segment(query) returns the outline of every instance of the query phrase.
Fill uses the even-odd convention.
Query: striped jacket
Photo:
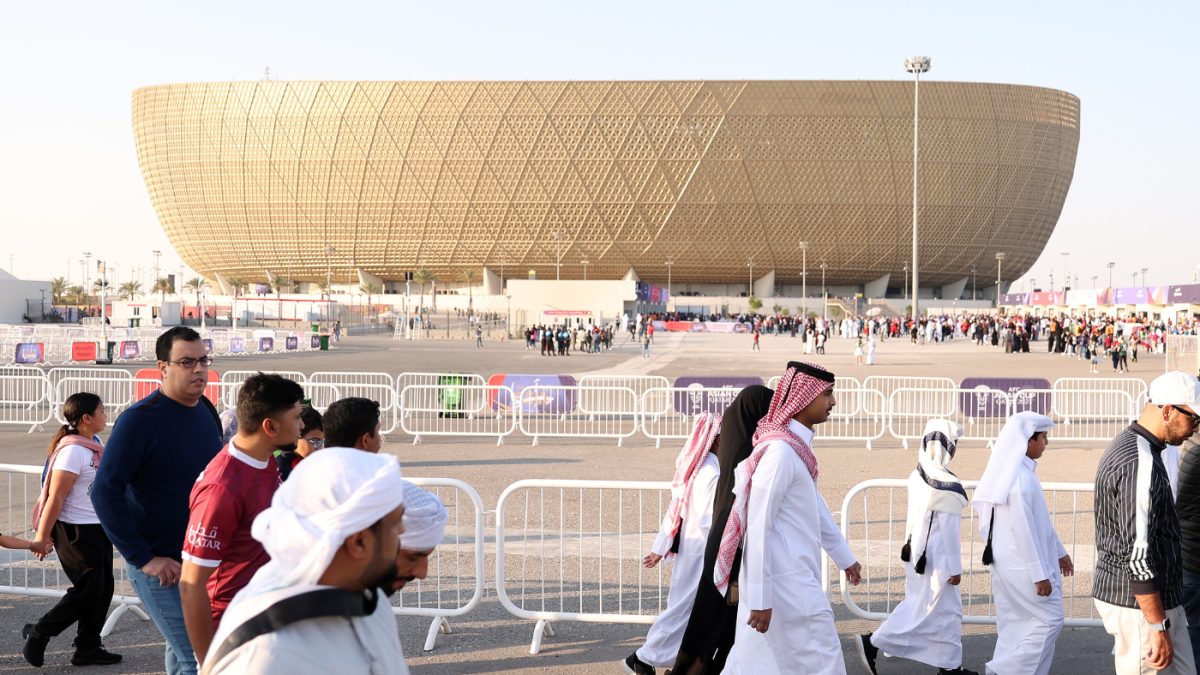
[[[1110,604],[1130,608],[1138,607],[1134,596],[1160,592],[1164,609],[1172,609],[1182,604],[1182,559],[1180,525],[1167,472],[1161,458],[1165,445],[1136,422],[1112,440],[1100,461],[1096,474],[1094,503],[1096,559],[1093,583],[1093,598]]]

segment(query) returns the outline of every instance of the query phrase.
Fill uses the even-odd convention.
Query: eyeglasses
[[[198,364],[206,368],[212,364],[214,360],[212,357],[206,356],[199,359],[188,357],[177,361],[167,360],[166,362],[180,365],[187,369],[194,369]]]
[[[1193,412],[1188,411],[1176,406],[1172,406],[1172,409],[1188,418],[1192,427],[1195,427],[1200,424],[1200,416]]]
[[[302,439],[312,445],[315,449],[319,449],[323,447],[325,443],[325,439]]]

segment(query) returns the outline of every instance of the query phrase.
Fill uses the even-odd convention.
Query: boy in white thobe
[[[645,567],[652,568],[665,557],[669,557],[677,534],[679,538],[678,549],[674,556],[667,607],[656,619],[649,631],[644,645],[622,662],[623,669],[631,675],[654,674],[654,669],[674,666],[693,606],[703,566],[706,545],[711,525],[714,496],[720,472],[716,450],[722,416],[700,413],[694,424],[692,434],[677,460],[677,475],[672,488],[673,499],[649,555],[642,561]],[[681,488],[676,496],[675,482]]]
[[[825,549],[853,584],[859,581],[860,568],[816,488],[816,458],[811,454],[812,429],[799,419],[814,425],[826,421],[834,404],[832,374],[811,364],[791,363],[775,392],[770,409],[755,433],[756,450],[737,467],[737,498],[726,527],[714,577],[719,590],[728,582],[728,563],[744,524],[745,543],[742,562],[736,639],[724,672],[728,675],[844,675],[845,667],[832,609],[821,585],[821,548]]]
[[[966,493],[958,479],[947,467],[955,452],[955,442],[962,434],[962,425],[937,418],[927,424],[920,451],[918,468],[910,475],[908,488],[909,500],[906,541],[901,558],[906,562],[905,599],[892,612],[890,617],[872,634],[855,636],[862,663],[869,673],[877,675],[876,660],[879,651],[898,657],[919,661],[939,668],[938,675],[978,675],[962,668],[961,624],[963,613],[959,585],[961,581],[961,513],[968,504]]]
[[[1053,660],[1056,640],[1063,626],[1062,575],[1073,575],[1073,564],[1055,531],[1035,469],[1047,443],[1047,432],[1056,425],[1047,417],[1031,412],[1021,412],[1010,418],[995,443],[988,465],[973,496],[973,505],[979,514],[981,526],[980,536],[988,542],[983,556],[986,565],[991,557],[991,575],[996,607],[998,636],[993,659],[986,664],[987,675],[1047,675]]]

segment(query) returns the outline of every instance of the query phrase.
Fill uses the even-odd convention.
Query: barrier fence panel
[[[899,558],[904,539],[907,510],[907,479],[875,479],[859,483],[846,494],[841,511],[841,530],[862,568],[862,580],[858,586],[849,586],[842,577],[841,589],[843,602],[851,612],[862,618],[877,621],[885,620],[898,603],[904,599],[905,565]],[[1054,526],[1075,567],[1075,576],[1063,578],[1063,602],[1067,627],[1099,627],[1103,624],[1095,612],[1091,596],[1094,561],[1093,483],[1043,483],[1043,489]],[[974,509],[969,507],[962,514],[961,535],[963,623],[996,625],[990,570],[979,562],[985,545],[978,537],[979,524]],[[964,487],[971,495],[978,481],[962,481]]]
[[[518,424],[522,433],[533,438],[533,445],[537,445],[540,437],[605,438],[617,438],[618,448],[623,444],[623,440],[637,432],[637,397],[633,390],[626,387],[603,388],[575,386],[549,386],[535,385],[524,387],[510,402],[519,411]],[[589,411],[581,409],[580,404],[585,399],[589,404]]]
[[[656,441],[656,447],[660,447],[663,440],[686,439],[690,433],[695,415],[704,412],[722,415],[740,392],[742,388],[657,387],[646,390],[641,399],[639,410],[641,418],[640,428],[646,436]]]
[[[670,566],[660,563],[656,570],[642,567],[641,558],[653,543],[670,500],[670,482],[521,480],[509,486],[500,496],[496,510],[496,590],[502,604],[515,617],[537,621],[529,653],[538,654],[543,636],[553,636],[550,621],[569,621],[650,624],[666,606],[670,580]]]
[[[982,390],[898,388],[894,390],[888,402],[888,427],[891,434],[902,441],[906,449],[910,440],[920,440],[923,436],[925,426],[930,418],[943,418],[957,422],[965,428],[961,440],[985,440],[990,442],[994,440],[1007,420],[1011,409],[1011,399],[1005,392],[991,389]]]
[[[452,373],[448,372],[440,373],[410,372],[403,372],[396,379],[396,385],[398,392],[411,385],[439,385],[444,384],[467,385],[487,385],[486,379],[480,375],[471,373]]]
[[[274,374],[299,383],[303,384],[309,380],[304,373],[297,371],[265,371],[243,370],[230,370],[220,375],[220,380],[223,385],[223,400],[225,408],[231,408],[236,407],[236,398],[240,388],[240,384],[250,377],[260,372],[267,374]],[[328,406],[329,401],[324,404]]]
[[[862,389],[863,385],[857,378],[849,376],[835,376],[835,387],[847,389]],[[775,376],[768,379],[767,387],[773,390],[781,380],[782,376]]]
[[[424,646],[424,651],[432,651],[438,632],[451,633],[448,619],[465,615],[473,610],[481,600],[485,587],[484,506],[476,490],[467,483],[456,479],[407,477],[409,481],[436,494],[450,512],[442,542],[428,558],[428,576],[423,580],[415,580],[403,588],[392,597],[393,611],[396,615],[432,617]],[[404,547],[404,534],[400,544]]]
[[[1193,374],[1200,372],[1200,335],[1168,334],[1165,338],[1166,359],[1165,372],[1180,370],[1186,373]]]
[[[1058,424],[1050,434],[1052,438],[1067,440],[1098,440],[1109,441],[1127,427],[1137,416],[1134,400],[1127,391],[1113,390],[1039,390],[1028,389],[1015,392],[1011,395],[1012,404],[1011,414],[1030,411],[1049,416]]]
[[[1060,378],[1054,381],[1052,388],[1055,391],[1063,390],[1068,391],[1102,391],[1115,390],[1125,392],[1135,402],[1146,395],[1148,388],[1146,382],[1139,378],[1102,378],[1098,379],[1080,378]]]
[[[72,584],[59,564],[57,550],[40,562],[29,550],[0,549],[0,594],[57,598],[63,596]],[[0,464],[0,508],[4,509],[0,516],[4,534],[32,541],[35,535],[29,528],[34,505],[40,493],[40,477],[43,468],[38,466]],[[143,621],[149,618],[140,607],[141,603],[127,579],[125,562],[114,549],[114,567],[115,593],[111,603],[116,607],[108,618],[101,632],[102,637],[108,636],[121,616],[127,611],[131,611]]]
[[[886,401],[890,400],[892,393],[899,388],[918,389],[951,390],[958,388],[958,384],[953,379],[942,377],[916,377],[894,376],[869,376],[863,380],[862,388],[878,390]],[[877,412],[875,409],[870,412]]]
[[[373,400],[380,404],[381,424],[381,434],[394,433],[399,423],[399,414],[394,378],[387,373],[349,372],[314,372],[307,377],[308,381],[313,383],[335,384],[343,397],[361,397]]]
[[[828,420],[815,428],[815,436],[824,439],[859,440],[866,441],[866,448],[871,449],[872,441],[882,437],[887,429],[887,415],[882,412],[867,412],[873,410],[882,411],[887,409],[881,393],[875,390],[853,389],[842,389],[840,379],[835,385],[834,392],[836,404]]]
[[[603,388],[622,387],[631,389],[640,400],[645,391],[652,388],[670,387],[670,383],[667,378],[659,376],[613,375],[585,375],[580,378],[578,383],[579,387]],[[594,408],[586,395],[581,398],[580,406],[583,410],[588,411]]]
[[[7,374],[11,372],[24,372],[17,369],[0,369],[0,424],[27,425],[30,433],[42,425],[48,423],[53,416],[53,391],[48,378],[39,371],[38,374]]]
[[[516,431],[518,414],[511,404],[515,397],[511,387],[481,384],[416,384],[403,387],[398,400],[400,429],[405,433],[414,436],[413,444],[421,442],[423,436],[484,436],[497,438],[497,445],[503,444],[503,438]]]
[[[53,390],[55,419],[61,424],[66,424],[67,420],[62,416],[62,406],[70,396],[76,393],[85,392],[96,394],[104,404],[105,412],[108,417],[108,427],[114,425],[118,416],[139,399],[134,397],[134,380],[129,371],[108,371],[109,373],[123,373],[126,377],[98,377],[87,375],[60,377]]]

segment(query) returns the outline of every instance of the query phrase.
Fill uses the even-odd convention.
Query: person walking
[[[857,340],[856,346],[854,352],[855,361],[855,365],[863,365],[863,342],[860,336]]]
[[[753,340],[752,351],[756,352],[760,351],[760,331],[756,328],[753,334]]]
[[[1155,378],[1148,390],[1149,400],[1137,421],[1116,436],[1101,457],[1096,474],[1094,507],[1096,558],[1092,597],[1107,632],[1115,637],[1114,657],[1117,675],[1145,672],[1145,667],[1170,675],[1196,672],[1184,604],[1184,573],[1180,517],[1162,455],[1167,445],[1178,445],[1193,435],[1200,422],[1200,380],[1179,370]]]
[[[642,358],[650,358],[649,354],[650,338],[649,333],[643,332],[641,337],[642,351]]]
[[[480,326],[476,323],[475,332],[476,344],[476,348],[483,348],[482,335],[482,330]]]
[[[21,632],[25,640],[23,655],[33,667],[43,667],[46,648],[50,640],[75,623],[77,628],[71,665],[109,665],[121,662],[122,656],[102,649],[101,633],[114,592],[113,548],[93,508],[90,493],[105,450],[97,434],[105,430],[107,421],[103,403],[98,395],[82,392],[71,395],[62,405],[62,415],[68,421],[55,434],[51,440],[41,496],[35,507],[33,528],[37,534],[30,549],[42,561],[52,549],[57,549],[59,561],[72,585],[54,607],[33,624],[26,624]]]
[[[110,436],[105,461],[100,464],[93,486],[92,501],[104,531],[125,559],[128,577],[144,608],[165,638],[165,670],[168,675],[193,675],[198,669],[186,630],[178,585],[189,516],[189,494],[197,478],[221,448],[221,428],[216,410],[204,395],[212,360],[197,332],[181,325],[165,332],[157,339],[156,352],[162,387],[134,404],[121,415]]]

